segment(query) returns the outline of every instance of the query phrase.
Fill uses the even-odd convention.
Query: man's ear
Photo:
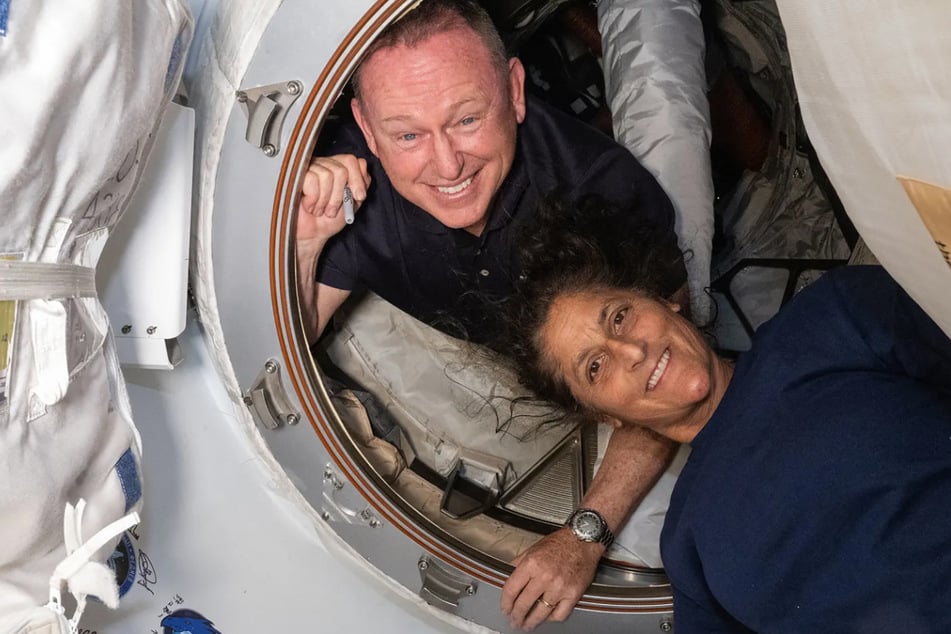
[[[525,69],[521,62],[518,58],[513,57],[509,61],[509,77],[511,98],[516,117],[518,124],[524,121],[526,110],[525,83]]]
[[[374,155],[378,156],[376,141],[369,124],[368,120],[365,118],[362,105],[358,99],[354,98],[351,101],[351,109],[357,124],[361,130],[364,136],[369,148]]]

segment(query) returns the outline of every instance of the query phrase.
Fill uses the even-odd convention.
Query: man
[[[560,186],[569,196],[594,190],[619,202],[636,200],[643,216],[631,222],[653,222],[665,227],[674,241],[672,207],[657,183],[623,147],[580,123],[526,97],[523,66],[516,58],[509,59],[491,20],[474,0],[425,0],[375,41],[354,77],[353,115],[360,130],[346,127],[333,136],[329,155],[314,159],[305,177],[297,228],[298,281],[305,326],[312,341],[322,333],[332,315],[357,285],[364,285],[409,314],[436,326],[457,325],[471,339],[480,342],[491,325],[485,306],[475,298],[504,298],[512,289],[511,239],[515,228],[531,214],[539,197]],[[532,627],[545,620],[565,620],[591,580],[605,544],[583,541],[567,527],[540,541],[517,560],[517,568],[504,588],[502,610],[510,614],[514,627]],[[636,429],[615,434],[583,505],[598,511],[607,529],[616,530],[667,464],[672,445],[645,431]],[[345,186],[349,186],[358,215],[348,227],[343,212]]]

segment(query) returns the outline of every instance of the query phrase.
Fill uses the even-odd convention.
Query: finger
[[[528,615],[522,626],[526,630],[532,630],[542,623],[549,619],[557,605],[550,601],[545,600],[542,595],[535,603]]]
[[[328,157],[320,159],[321,190],[316,207],[318,214],[333,218],[341,211],[344,195],[344,190],[348,177],[348,171],[345,165],[338,161],[336,157]]]
[[[301,189],[301,200],[300,202],[301,210],[311,214],[315,213],[320,191],[320,173],[321,168],[312,162],[305,173]]]
[[[555,608],[547,618],[550,621],[559,621],[557,622],[565,621],[570,615],[577,603],[578,602],[567,599],[563,599],[556,604],[555,603]]]
[[[346,182],[351,190],[355,203],[361,203],[367,198],[370,179],[367,162],[365,159],[357,157],[353,155],[337,155],[332,158],[340,164],[346,171]]]
[[[515,602],[520,594],[532,578],[524,570],[516,569],[503,586],[501,602],[501,610],[503,614],[509,615],[514,607]]]
[[[533,611],[537,608],[538,599],[544,595],[545,585],[538,580],[533,578],[524,588],[519,594],[515,602],[510,615],[510,621],[513,627],[520,628],[527,628]],[[547,616],[547,609],[544,614]],[[537,625],[538,621],[533,621]]]

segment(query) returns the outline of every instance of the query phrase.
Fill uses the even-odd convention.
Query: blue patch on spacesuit
[[[11,0],[0,0],[0,36],[5,36],[7,33],[7,28],[9,13],[10,4]]]
[[[125,498],[125,512],[128,512],[139,500],[142,494],[141,481],[136,463],[135,458],[130,448],[122,455],[115,465],[115,469],[121,485]]]
[[[119,598],[125,596],[132,587],[137,575],[137,565],[136,552],[130,534],[126,530],[118,543],[115,550],[106,563],[110,569],[114,572],[119,590]]]

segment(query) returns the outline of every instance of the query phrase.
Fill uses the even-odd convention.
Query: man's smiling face
[[[505,74],[494,64],[490,53],[476,33],[464,26],[442,32],[410,47],[402,45],[378,50],[361,66],[361,98],[353,102],[353,112],[372,152],[378,157],[397,192],[450,228],[464,229],[478,236],[486,226],[489,207],[512,165],[515,156],[517,126],[525,117],[524,70],[519,60],[511,59]]]

